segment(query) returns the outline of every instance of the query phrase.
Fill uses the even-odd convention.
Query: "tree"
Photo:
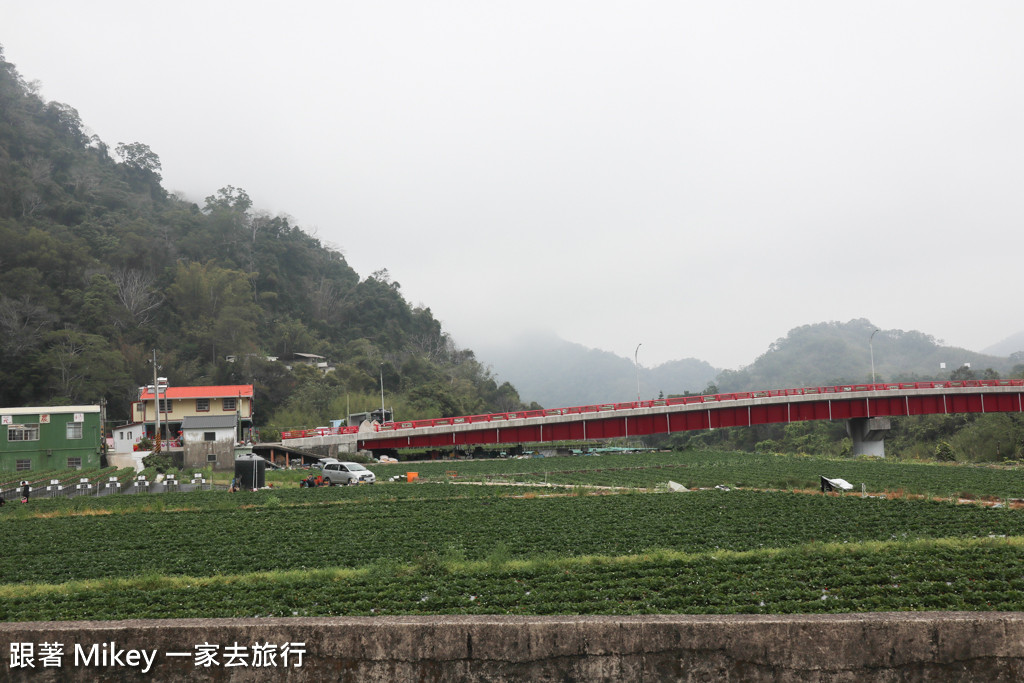
[[[523,404],[517,391],[509,382],[505,381],[494,390],[487,398],[489,403],[488,407],[499,412],[510,412],[522,409]]]
[[[977,378],[975,374],[969,365],[963,365],[954,370],[950,375],[950,379],[954,381],[972,380]]]
[[[49,120],[53,129],[59,132],[74,147],[84,147],[89,138],[83,133],[80,115],[76,109],[68,105],[56,102],[49,102],[46,107],[46,116]]]
[[[248,212],[252,206],[252,200],[244,189],[234,187],[229,185],[219,189],[214,195],[206,196],[204,210],[207,213],[212,213],[218,211],[226,211],[244,214]]]
[[[211,362],[216,362],[218,346],[227,348],[236,353],[256,350],[255,325],[259,317],[259,309],[252,299],[249,281],[243,272],[221,268],[211,262],[205,263],[179,264],[172,284],[167,290],[167,297],[180,322],[180,327],[188,340],[200,347],[209,349]]]
[[[50,391],[49,400],[60,398],[72,404],[97,402],[102,398],[116,397],[131,384],[126,371],[123,357],[101,336],[83,333],[72,329],[64,329],[47,334],[46,349],[40,356],[35,368],[49,378],[46,387]]]
[[[447,386],[437,383],[426,385],[420,385],[406,394],[409,403],[409,407],[416,411],[416,416],[422,418],[450,417],[462,415],[467,412],[462,403]]]
[[[117,322],[117,301],[116,296],[117,288],[106,274],[94,274],[90,280],[89,285],[83,292],[78,316],[82,326],[93,333],[110,336]]]
[[[46,332],[51,329],[56,318],[45,306],[36,302],[26,294],[16,299],[0,295],[0,346],[7,356],[17,356],[40,345]]]
[[[280,321],[274,321],[271,332],[268,349],[278,356],[287,359],[291,358],[295,352],[319,352],[319,342],[303,322],[286,315]]]
[[[127,312],[133,324],[137,326],[144,326],[150,322],[155,311],[163,302],[163,296],[157,293],[154,288],[154,281],[153,276],[143,271],[126,268],[121,268],[113,274],[113,280],[116,286],[117,298],[121,305]]]
[[[315,290],[311,291],[310,296],[313,317],[319,321],[328,322],[339,315],[341,300],[336,281],[322,276]]]
[[[255,268],[255,256],[253,240],[250,236],[259,230],[251,225],[253,220],[249,212],[252,205],[250,197],[244,190],[229,185],[220,189],[213,195],[206,197],[203,211],[207,217],[207,229],[205,252],[206,259],[211,253],[210,246],[216,247],[211,255],[225,262],[244,267],[251,273]]]
[[[139,142],[129,143],[120,142],[114,150],[126,167],[143,173],[158,181],[161,180],[161,163],[158,155],[153,152],[148,145]]]
[[[938,461],[949,462],[955,461],[955,455],[951,446],[947,441],[941,441],[936,444],[935,451],[935,456]]]

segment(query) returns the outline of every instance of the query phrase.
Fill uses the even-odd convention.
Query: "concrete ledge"
[[[601,680],[884,681],[908,680],[965,681],[1024,681],[1024,613],[966,613],[924,612],[833,615],[782,615],[583,617],[444,616],[426,617],[149,620],[98,622],[29,622],[0,624],[0,643],[5,659],[0,679],[15,681],[177,681],[197,677],[221,681],[383,681],[406,680],[429,681],[597,681]],[[61,666],[47,666],[42,654],[56,643],[62,646]],[[196,658],[197,647],[206,643],[218,663],[203,667]],[[255,643],[260,647],[259,664],[274,655],[273,665],[257,666]],[[28,649],[31,644],[34,667],[22,666]],[[229,653],[239,654],[233,661],[247,664],[229,667]]]

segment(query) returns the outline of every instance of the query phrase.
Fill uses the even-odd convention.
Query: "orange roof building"
[[[249,440],[252,435],[254,389],[253,385],[193,386],[187,387],[167,387],[160,385],[159,390],[159,416],[162,433],[171,438],[176,437],[183,421],[187,417],[232,415],[236,417],[239,429],[238,435],[240,440]],[[132,404],[132,422],[145,424],[148,435],[154,435],[157,412],[156,393],[151,385],[140,388],[139,399]]]

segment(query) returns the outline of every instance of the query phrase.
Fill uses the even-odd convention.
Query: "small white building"
[[[135,423],[112,428],[113,442],[113,452],[119,454],[129,454],[137,451],[136,447],[145,435],[145,425],[141,423]]]
[[[150,449],[138,450],[138,446],[145,434],[145,425],[141,423],[134,423],[115,427],[111,431],[112,437],[108,442],[112,446],[108,449],[107,458],[107,465],[119,467],[132,467],[140,472],[144,467],[142,459],[151,453]]]

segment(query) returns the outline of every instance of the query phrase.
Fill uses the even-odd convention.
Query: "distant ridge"
[[[640,395],[642,399],[712,390],[724,392],[871,382],[873,351],[876,381],[943,379],[966,364],[979,378],[988,370],[1008,377],[1021,361],[1008,356],[1024,347],[1024,332],[980,352],[943,345],[930,335],[918,331],[880,330],[866,318],[843,322],[823,322],[797,327],[770,345],[766,352],[740,370],[718,370],[703,360],[691,359],[671,361],[653,368],[639,367]],[[489,365],[500,378],[514,384],[525,401],[535,401],[547,408],[615,401],[628,401],[637,399],[637,372],[632,359],[563,340],[551,332],[527,334],[496,345],[475,344],[479,361]]]
[[[1024,353],[1024,330],[1014,334],[997,343],[983,349],[982,352],[988,354],[1008,357],[1015,353]]]
[[[500,344],[473,344],[479,361],[491,366],[499,378],[515,385],[524,401],[534,401],[546,407],[561,407],[613,401],[618,402],[637,400],[637,370],[633,361],[610,352],[586,347],[560,338],[553,333],[537,332],[523,335]],[[695,359],[670,361],[653,368],[639,367],[640,394],[643,399],[651,399],[663,394],[697,393],[713,381],[718,371],[707,362]]]

